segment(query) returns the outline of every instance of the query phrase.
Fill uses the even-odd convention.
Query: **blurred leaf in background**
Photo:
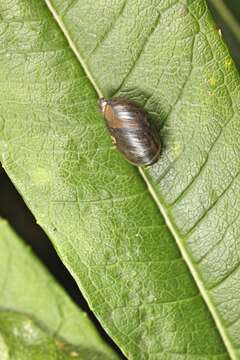
[[[0,360],[33,360],[37,359],[46,360],[68,359],[75,358],[81,360],[114,360],[119,359],[100,337],[86,314],[78,308],[56,282],[30,250],[11,229],[6,222],[0,219],[0,337]]]
[[[210,8],[217,23],[223,34],[225,40],[227,44],[238,67],[240,67],[240,4],[239,0],[208,0]]]

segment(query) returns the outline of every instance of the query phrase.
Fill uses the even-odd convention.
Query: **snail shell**
[[[102,97],[99,101],[99,106],[115,144],[119,150],[129,162],[137,166],[144,166],[152,164],[158,160],[161,148],[159,136],[154,126],[150,122],[148,118],[148,114],[140,107],[132,101],[122,98],[115,98],[108,100]]]

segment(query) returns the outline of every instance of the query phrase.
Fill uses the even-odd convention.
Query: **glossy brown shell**
[[[114,98],[110,100],[106,100],[105,98],[101,98],[99,101],[101,111],[106,121],[109,130],[118,148],[128,161],[137,166],[143,166],[150,165],[157,161],[160,153],[160,141],[159,136],[154,126],[149,121],[147,113],[141,108],[133,102],[122,98]]]

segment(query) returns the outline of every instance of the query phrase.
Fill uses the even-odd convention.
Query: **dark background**
[[[227,44],[233,58],[239,69],[240,69],[240,44],[239,42],[231,31],[225,23],[221,16],[218,13],[214,7],[211,2],[211,0],[208,0],[209,7],[218,26],[221,29],[223,36],[224,39]],[[225,0],[224,2],[227,7],[229,10],[234,16],[238,21],[240,24],[240,0]]]
[[[65,288],[72,298],[82,309],[88,313],[90,317],[96,325],[102,335],[115,350],[119,351],[117,347],[103,330],[93,314],[90,310],[86,302],[80,292],[75,282],[60,260],[47,237],[41,228],[37,225],[35,220],[31,213],[9,179],[4,171],[0,166],[0,216],[8,220],[8,221],[15,230],[32,248],[37,255],[48,268],[61,285]],[[219,27],[222,31],[223,37],[227,44],[238,67],[240,67],[240,58],[239,43],[224,22],[219,14],[217,13],[209,0],[209,5],[215,19]],[[227,6],[240,21],[240,0],[224,0]],[[121,359],[125,359],[123,355]]]

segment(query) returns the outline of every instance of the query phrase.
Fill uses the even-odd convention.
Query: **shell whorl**
[[[160,140],[155,128],[150,123],[146,112],[133,102],[125,99],[115,98],[108,100],[101,98],[99,101],[101,111],[107,123],[108,128],[112,136],[116,141],[116,145],[126,158],[130,162],[138,166],[149,165],[157,160],[160,152]]]

